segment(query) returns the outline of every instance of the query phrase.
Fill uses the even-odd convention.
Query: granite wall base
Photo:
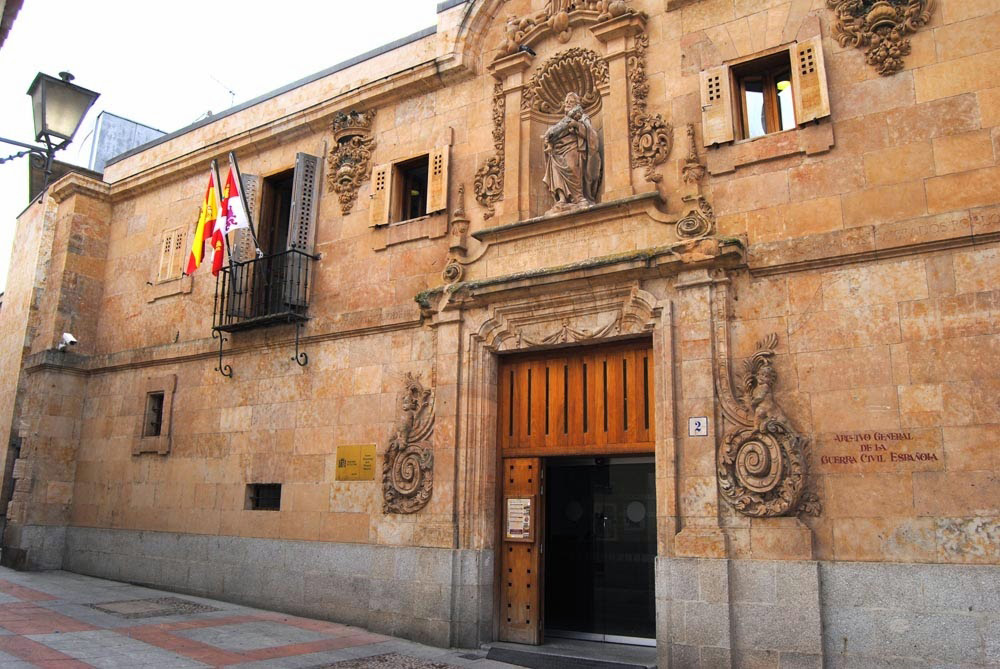
[[[66,529],[66,548],[62,568],[83,574],[140,584],[365,627],[374,631],[438,646],[476,647],[492,638],[493,596],[493,554],[481,551],[346,544],[72,527]]]
[[[929,669],[934,668],[969,669],[1000,666],[1000,567],[922,564],[658,558],[656,570],[659,666],[679,669]]]

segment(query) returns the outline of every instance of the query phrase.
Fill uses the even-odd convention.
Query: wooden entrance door
[[[544,480],[544,456],[594,456],[653,453],[654,447],[654,397],[652,349],[648,341],[575,349],[502,359],[499,368],[498,442],[500,446],[502,487],[500,585],[500,640],[538,645],[543,639],[544,618],[543,614]]]

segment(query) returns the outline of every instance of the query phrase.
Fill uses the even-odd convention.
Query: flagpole
[[[232,255],[229,243],[228,234],[225,230],[226,212],[221,211],[221,206],[217,218],[216,228],[221,223],[223,232],[222,235],[230,268],[233,267]],[[217,201],[221,205],[221,191],[222,187],[218,169],[217,161],[212,159],[212,169],[216,184]]]
[[[247,218],[250,233],[259,256],[262,252],[256,234],[250,211],[249,200],[246,196],[246,191],[236,157],[234,152],[229,152],[229,158],[231,166],[236,175],[244,208],[247,214]]]

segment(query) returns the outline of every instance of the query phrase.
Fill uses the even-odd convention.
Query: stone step
[[[656,669],[656,649],[651,647],[628,646],[617,644],[567,640],[560,639],[536,646],[499,642],[490,643],[487,659],[535,669]]]

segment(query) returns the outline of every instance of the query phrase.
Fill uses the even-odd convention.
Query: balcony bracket
[[[213,339],[219,339],[219,365],[214,369],[225,377],[232,378],[233,374],[231,366],[227,364],[223,366],[223,344],[229,339],[224,336],[217,330],[213,329],[212,334]]]
[[[300,344],[300,335],[303,325],[302,321],[296,321],[295,342],[295,354],[292,359],[294,361],[300,366],[305,367],[308,363],[308,355],[304,351],[300,352],[299,348]]]

